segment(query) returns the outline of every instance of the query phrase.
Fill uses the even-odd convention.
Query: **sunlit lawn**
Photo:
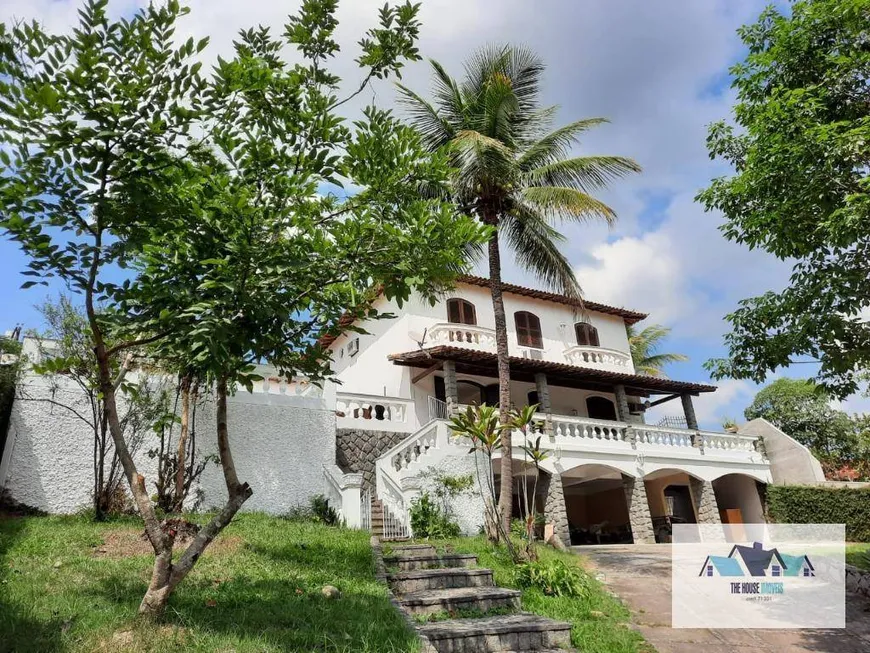
[[[97,525],[83,518],[37,517],[0,519],[0,651],[262,651],[418,651],[417,641],[389,602],[385,588],[375,580],[368,533],[251,514],[240,516],[204,556],[170,601],[170,608],[159,624],[145,628],[133,618],[149,577],[152,558],[138,538],[141,528],[134,520]],[[327,599],[320,591],[328,583],[342,591],[341,599]]]
[[[846,562],[857,567],[870,571],[870,543],[851,543],[846,545]]]

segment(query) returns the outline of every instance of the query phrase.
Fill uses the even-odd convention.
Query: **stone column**
[[[458,408],[458,394],[455,363],[454,361],[447,360],[443,362],[443,369],[445,385],[445,394],[448,416],[452,416]]]
[[[544,511],[545,523],[554,525],[554,535],[565,547],[570,546],[570,535],[562,480],[560,474],[555,473],[549,474],[543,474],[539,481],[543,488],[543,493],[546,497]]]
[[[712,483],[708,481],[704,481],[690,476],[690,489],[696,513],[698,524],[721,524],[719,509]]]
[[[642,543],[647,544],[655,543],[655,536],[644,481],[642,477],[633,478],[623,474],[623,482],[634,544]]]
[[[632,447],[636,447],[636,434],[634,430],[631,426],[630,413],[628,405],[628,398],[623,384],[616,384],[614,388],[616,403],[617,418],[621,421],[630,424],[626,431],[626,441],[630,443]]]
[[[695,430],[699,428],[692,402],[692,396],[687,393],[680,394],[688,429]]]
[[[539,406],[539,412],[544,413],[546,421],[545,424],[545,433],[548,437],[553,435],[552,418],[552,410],[549,389],[546,374],[542,373],[535,373],[536,388],[538,396]]]

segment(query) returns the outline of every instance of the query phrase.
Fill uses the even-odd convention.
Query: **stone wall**
[[[540,482],[543,487],[540,492],[545,496],[544,516],[547,523],[554,525],[554,535],[566,546],[571,546],[570,533],[564,494],[564,489],[561,475],[555,473],[551,475],[545,474],[541,476]]]
[[[690,487],[697,516],[697,520],[699,524],[721,524],[721,520],[718,506],[713,487],[710,482],[691,477]]]
[[[374,490],[376,485],[375,464],[378,458],[386,451],[408,437],[410,433],[404,433],[356,429],[337,429],[335,439],[335,462],[344,473],[361,473],[363,477],[363,488]]]
[[[870,571],[863,570],[851,565],[845,564],[845,585],[847,590],[860,594],[870,599]]]
[[[623,474],[623,483],[634,544],[645,543],[655,543],[655,537],[646,490],[645,483],[642,478],[633,478]]]

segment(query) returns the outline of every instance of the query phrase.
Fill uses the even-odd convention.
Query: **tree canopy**
[[[730,240],[767,251],[794,264],[788,288],[743,300],[737,310],[727,316],[733,330],[726,337],[729,357],[707,363],[715,377],[747,378],[762,383],[770,371],[802,361],[816,361],[821,365],[817,380],[840,398],[854,392],[870,362],[870,182],[870,85],[870,48],[866,47],[870,0],[800,0],[786,14],[772,6],[764,11],[757,22],[738,30],[748,52],[746,59],[731,69],[737,100],[731,125],[723,121],[711,126],[707,142],[710,156],[731,164],[735,174],[716,179],[698,197],[708,210],[720,210],[726,218],[721,231]]]

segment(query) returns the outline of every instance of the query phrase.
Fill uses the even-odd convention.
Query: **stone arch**
[[[585,462],[563,470],[559,475],[553,474],[553,483],[559,478],[562,490],[565,513],[571,544],[618,544],[631,542],[635,528],[632,518],[632,506],[638,503],[635,490],[638,485],[635,478],[614,465],[600,462]],[[563,466],[568,468],[568,462],[562,459]]]
[[[644,474],[643,478],[651,521],[655,535],[655,542],[671,542],[674,524],[691,524],[699,522],[699,500],[704,494],[703,489],[704,479],[682,468],[662,465]]]

